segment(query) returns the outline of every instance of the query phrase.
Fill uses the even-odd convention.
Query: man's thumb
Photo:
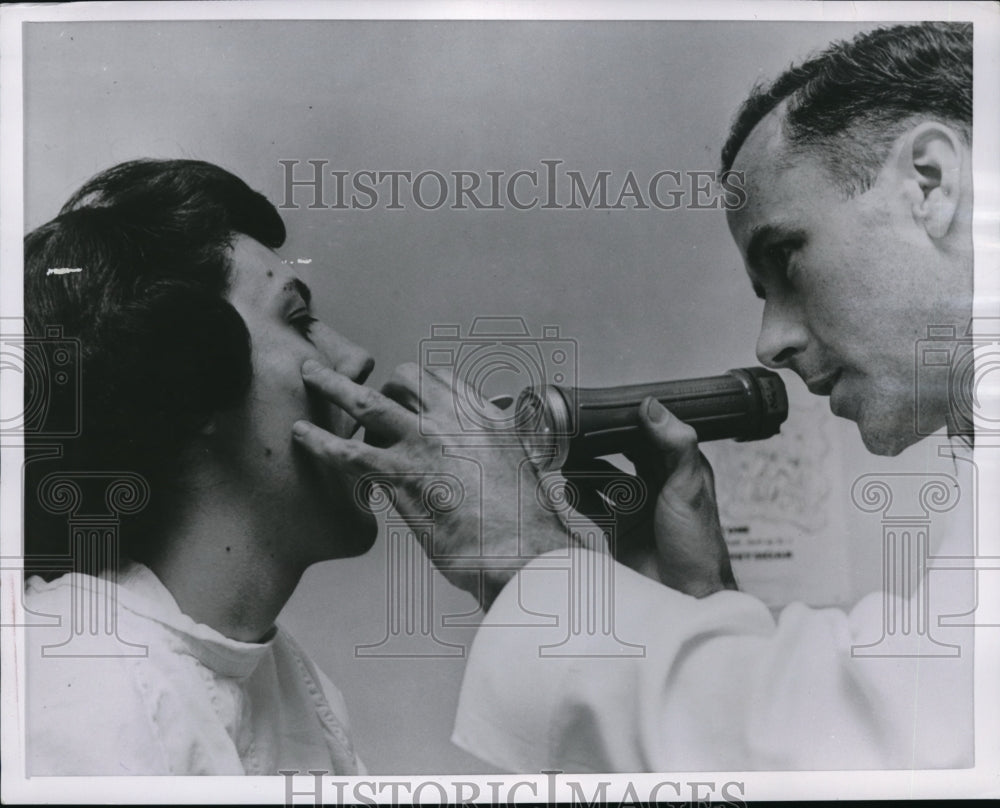
[[[649,397],[640,405],[639,412],[642,425],[655,447],[671,455],[680,455],[697,452],[697,435],[694,428],[677,418],[655,398]]]

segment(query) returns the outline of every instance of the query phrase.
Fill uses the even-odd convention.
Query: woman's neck
[[[259,642],[271,629],[277,616],[292,594],[306,565],[295,558],[282,538],[290,526],[272,524],[244,502],[231,500],[216,489],[209,508],[189,507],[172,522],[169,539],[159,544],[165,549],[145,561],[174,597],[182,611],[197,622],[206,624],[228,637],[245,642]]]

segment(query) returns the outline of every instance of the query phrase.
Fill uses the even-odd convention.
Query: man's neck
[[[959,414],[955,414],[950,409],[947,418],[947,433],[950,438],[962,441],[970,448],[974,445],[974,425],[971,420]]]

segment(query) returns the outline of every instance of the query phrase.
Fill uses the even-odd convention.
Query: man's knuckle
[[[360,414],[369,414],[378,411],[381,407],[382,397],[374,390],[370,388],[363,388],[356,400],[356,408]]]
[[[367,462],[367,450],[364,445],[357,441],[344,441],[341,446],[337,449],[337,455],[342,463],[348,466],[358,468],[366,466]]]

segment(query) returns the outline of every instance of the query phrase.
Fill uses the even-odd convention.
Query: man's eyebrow
[[[304,282],[297,278],[295,278],[286,282],[282,288],[282,292],[294,292],[298,294],[308,306],[311,302],[312,294],[310,288]]]
[[[806,232],[798,226],[787,224],[778,223],[760,225],[752,229],[746,253],[748,266],[758,271],[763,271],[767,270],[766,263],[763,259],[766,248],[770,246],[770,242],[781,243],[793,242],[797,248],[807,241]]]

